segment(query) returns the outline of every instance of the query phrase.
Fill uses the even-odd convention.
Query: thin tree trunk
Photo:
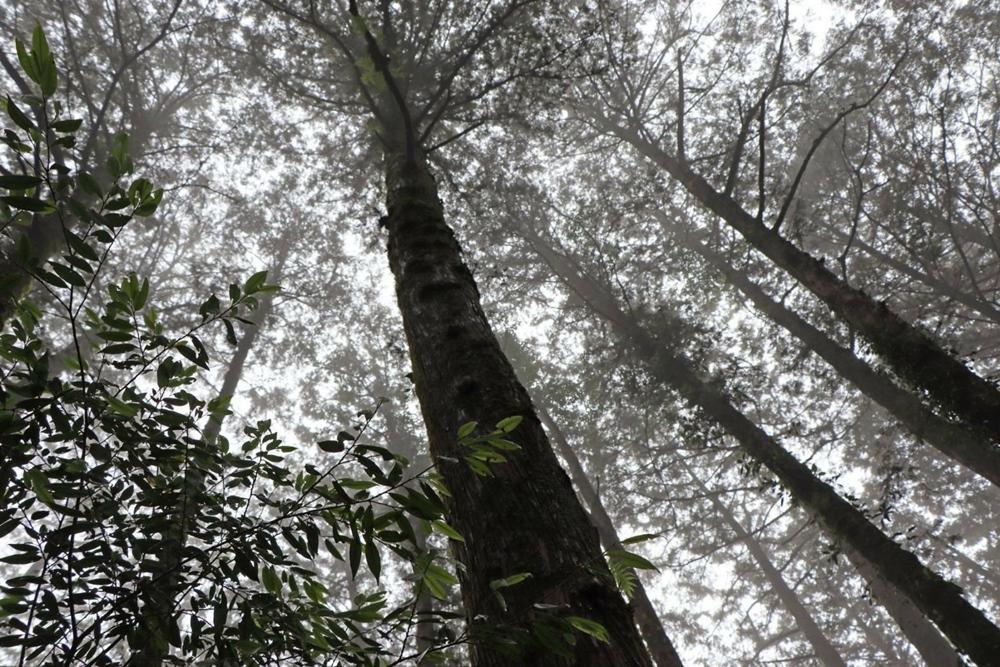
[[[197,468],[186,466],[177,513],[168,519],[159,545],[160,555],[144,594],[143,624],[145,630],[140,637],[139,646],[127,664],[137,667],[161,667],[170,648],[164,643],[167,638],[177,635],[176,608],[183,553],[192,519],[197,516],[204,484],[203,474]],[[267,293],[261,298],[252,318],[254,325],[248,328],[239,342],[225,374],[219,397],[230,397],[234,396],[251,350],[273,306],[274,293]],[[209,417],[202,432],[203,442],[214,447],[225,418],[224,413],[213,413]],[[280,242],[272,280],[278,280],[283,270],[289,248],[289,240],[287,234]]]
[[[433,616],[434,608],[433,598],[426,589],[421,589],[415,603],[416,622],[415,627],[415,643],[418,654],[422,656],[433,647],[436,628]],[[417,549],[422,552],[426,549],[427,533],[419,523],[414,529]],[[418,664],[424,664],[422,658]]]
[[[880,575],[869,561],[847,545],[842,545],[846,555],[862,577],[868,582],[873,596],[883,607],[898,625],[907,639],[918,652],[928,665],[935,667],[959,667],[964,664],[950,644],[910,601]]]
[[[562,280],[598,314],[608,320],[625,339],[630,341],[655,378],[678,392],[736,439],[747,454],[770,470],[790,493],[839,541],[846,543],[864,556],[886,580],[892,583],[938,626],[955,645],[981,665],[996,665],[1000,659],[1000,630],[961,595],[961,589],[940,577],[868,521],[863,514],[732,405],[725,394],[700,378],[696,369],[646,332],[634,319],[623,312],[608,292],[581,274],[567,258],[556,252],[530,229],[521,232]]]
[[[792,311],[769,296],[743,273],[733,268],[727,260],[693,238],[685,237],[684,233],[665,220],[665,224],[684,245],[694,250],[725,276],[728,282],[749,298],[758,310],[796,337],[866,395],[884,408],[917,437],[927,442],[944,454],[1000,487],[1000,448],[985,433],[941,418],[925,406],[920,399],[897,385],[888,377],[872,369],[868,364]]]
[[[622,550],[623,546],[612,521],[590,479],[562,431],[542,404],[536,401],[536,409],[538,416],[568,467],[570,476],[590,510],[590,514],[606,550]],[[637,575],[635,590],[630,604],[636,624],[657,667],[682,667],[682,662],[663,626],[642,582]]]
[[[572,614],[601,623],[610,634],[608,644],[580,635],[571,662],[541,651],[527,653],[516,662],[524,666],[573,664],[581,667],[651,665],[627,608],[604,561],[597,536],[547,440],[527,394],[501,350],[483,312],[475,281],[462,259],[460,247],[445,220],[435,181],[421,155],[414,155],[411,144],[409,158],[389,151],[386,156],[388,255],[411,358],[415,386],[428,434],[431,454],[453,497],[448,502],[448,519],[466,540],[453,546],[463,566],[461,577],[463,600],[470,624],[483,617],[490,623],[529,624],[540,616],[535,603],[562,605]],[[517,415],[525,419],[511,435],[522,449],[510,453],[505,463],[491,465],[493,476],[477,476],[464,461],[456,430],[465,422],[480,423],[477,433],[488,432],[498,420]],[[472,663],[478,667],[508,667],[512,658],[488,641],[471,646]],[[490,581],[529,571],[533,577],[505,590],[506,608],[498,602]]]
[[[714,189],[710,183],[687,164],[654,145],[634,131],[609,121],[597,112],[592,112],[591,117],[606,130],[631,144],[643,155],[662,168],[682,184],[691,195],[743,236],[750,244],[819,298],[834,312],[863,335],[875,351],[898,376],[925,392],[947,410],[959,416],[973,426],[986,428],[1000,439],[1000,390],[991,382],[985,380],[949,354],[923,331],[902,319],[881,302],[841,280],[820,261],[794,245],[742,208],[734,199]]]
[[[745,529],[725,505],[718,499],[717,494],[711,493],[701,480],[687,464],[682,461],[680,463],[726,524],[746,547],[775,594],[812,647],[816,657],[827,667],[847,667],[837,648],[829,640],[819,627],[794,590],[788,585],[762,545],[750,532]]]

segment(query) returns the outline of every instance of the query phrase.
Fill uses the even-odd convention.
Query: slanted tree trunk
[[[726,395],[702,379],[693,367],[648,333],[630,316],[621,310],[612,296],[598,284],[582,275],[570,260],[554,250],[533,230],[523,229],[522,234],[562,280],[600,316],[608,320],[621,336],[629,341],[654,378],[675,390],[734,437],[749,456],[770,470],[797,501],[824,526],[835,540],[848,544],[870,562],[877,572],[904,594],[931,620],[935,623],[956,647],[981,665],[996,665],[1000,650],[1000,629],[962,596],[961,590],[922,564],[918,558],[888,537],[866,519],[864,515],[731,404]]]
[[[744,545],[780,602],[792,617],[796,625],[811,646],[817,658],[828,667],[847,667],[839,652],[822,631],[795,591],[788,585],[781,573],[771,560],[764,546],[755,538],[753,534],[744,528],[728,508],[718,499],[717,494],[711,492],[689,466],[681,460],[680,464],[711,504],[723,521]]]
[[[176,514],[166,520],[158,550],[157,564],[143,593],[144,608],[142,614],[143,631],[139,637],[139,645],[127,664],[137,667],[161,667],[169,650],[166,640],[178,635],[176,607],[181,576],[183,552],[192,521],[199,511],[204,482],[201,470],[188,465],[182,478]],[[274,292],[269,292],[262,297],[252,317],[254,325],[247,328],[226,370],[219,396],[232,398],[242,377],[248,357],[273,307]],[[202,432],[202,440],[209,446],[213,446],[218,438],[225,418],[225,413],[213,413],[209,417]],[[279,242],[278,253],[271,278],[275,282],[280,279],[289,251],[289,238],[286,234]],[[229,660],[221,658],[219,664],[228,667]]]
[[[562,431],[542,404],[536,403],[537,414],[554,442],[559,453],[565,461],[574,484],[589,508],[591,516],[606,550],[622,550],[623,546],[612,521],[590,479]],[[665,630],[641,580],[636,575],[636,587],[630,604],[635,621],[657,667],[682,667],[682,662]]]
[[[868,364],[792,311],[770,297],[744,274],[731,266],[728,261],[695,239],[686,236],[663,218],[666,225],[684,245],[695,251],[725,276],[728,282],[749,298],[759,311],[796,337],[866,395],[884,408],[917,437],[927,442],[944,454],[1000,487],[1000,448],[985,432],[943,419],[925,406],[919,398],[895,384],[890,378],[872,369]]]
[[[845,554],[861,576],[868,582],[873,596],[894,620],[907,639],[930,667],[960,667],[964,664],[950,644],[941,634],[920,612],[915,606],[890,583],[880,576],[871,563],[848,545],[843,545]],[[994,658],[1000,658],[998,653]]]
[[[742,208],[733,198],[717,190],[685,161],[672,156],[633,130],[613,123],[594,110],[589,116],[602,127],[630,144],[673,177],[697,200],[743,236],[750,244],[819,298],[835,313],[867,339],[873,349],[896,374],[931,397],[946,410],[957,415],[974,427],[988,429],[994,437],[1000,438],[1000,390],[991,382],[985,380],[952,356],[920,329],[906,321],[866,293],[851,286],[825,267],[823,263],[797,247]]]
[[[435,182],[421,155],[386,152],[388,255],[412,362],[413,378],[429,439],[430,452],[451,493],[448,519],[466,540],[453,546],[464,567],[460,572],[463,601],[470,624],[483,617],[490,623],[528,624],[540,614],[535,603],[562,605],[570,613],[597,621],[607,629],[611,641],[603,644],[580,634],[570,662],[546,652],[530,652],[517,660],[518,665],[634,666],[651,664],[630,615],[604,561],[597,536],[545,436],[527,393],[502,352],[481,307],[478,290],[453,233],[445,221]],[[488,431],[501,419],[516,415],[525,419],[510,436],[522,447],[509,455],[506,463],[492,465],[493,476],[478,476],[466,465],[456,432],[463,423],[476,421],[479,432]],[[512,658],[487,642],[471,646],[472,663],[478,667],[508,667]],[[496,600],[490,581],[529,571],[533,577],[505,590],[506,609]]]

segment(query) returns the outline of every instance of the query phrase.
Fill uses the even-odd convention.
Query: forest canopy
[[[810,0],[684,3],[673,0],[292,0],[218,1],[0,0],[0,60],[4,85],[0,218],[0,662],[16,666],[325,665],[680,667],[735,665],[1000,665],[1000,10],[989,3]]]

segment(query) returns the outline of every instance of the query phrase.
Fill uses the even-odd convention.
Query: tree
[[[384,173],[388,254],[412,362],[415,387],[427,429],[431,453],[451,494],[448,518],[463,539],[456,547],[464,567],[462,579],[463,601],[470,622],[480,617],[521,627],[579,664],[609,665],[648,664],[648,658],[604,561],[597,539],[543,431],[529,399],[499,347],[479,303],[479,292],[444,213],[427,155],[436,148],[430,137],[453,117],[473,110],[506,83],[476,67],[485,58],[510,71],[507,81],[540,69],[548,63],[505,52],[498,35],[518,27],[523,39],[541,39],[546,21],[555,19],[546,3],[514,2],[488,7],[477,23],[463,24],[469,9],[444,3],[411,12],[383,2],[371,13],[352,1],[347,15],[332,8],[324,15],[316,8],[273,2],[269,5],[320,35],[339,51],[340,68],[353,69],[354,91],[375,124]],[[597,638],[583,638],[573,647],[561,647],[558,633],[535,605],[553,604],[569,616],[555,619],[587,632],[593,621]],[[507,665],[510,659],[495,645],[480,642],[472,648],[475,665]],[[518,423],[509,452],[488,449],[492,430],[483,426],[496,423],[502,433]],[[434,43],[441,30],[430,22],[443,19],[465,34],[456,44]],[[533,649],[519,659],[526,664],[547,664],[553,659]],[[479,433],[483,442],[468,454],[454,433],[466,438]],[[524,579],[498,600],[497,581]],[[483,462],[492,460],[504,464],[488,475]],[[425,62],[420,47],[431,53]],[[472,459],[474,471],[462,461]],[[349,24],[355,34],[343,33]]]

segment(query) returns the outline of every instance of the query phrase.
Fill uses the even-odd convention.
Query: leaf
[[[474,432],[477,426],[478,426],[478,422],[474,421],[470,421],[462,425],[458,430],[458,438],[461,439],[465,438]]]
[[[38,77],[36,81],[39,85],[44,95],[49,96],[55,93],[57,86],[57,73],[55,63],[40,23],[34,28],[32,39],[32,54],[37,70]]]
[[[86,172],[79,172],[77,175],[77,179],[82,189],[87,193],[95,197],[100,198],[104,196],[100,186],[95,178],[90,174]]]
[[[323,451],[331,453],[336,453],[344,451],[345,445],[339,441],[326,440],[317,442],[317,446]]]
[[[261,571],[260,580],[268,592],[274,595],[280,595],[282,587],[280,579],[272,566],[264,566]]]
[[[609,635],[607,629],[601,624],[595,621],[581,617],[575,616],[570,616],[565,619],[577,630],[593,637],[604,643],[610,643]]]
[[[367,541],[365,544],[365,558],[369,569],[377,581],[379,580],[381,569],[381,555],[377,545],[374,541]]]
[[[48,487],[47,478],[43,471],[38,468],[34,468],[25,472],[25,478],[29,483],[37,496],[41,501],[47,505],[54,505],[55,501]]]
[[[612,550],[607,553],[608,558],[616,563],[626,567],[630,567],[636,569],[642,569],[658,571],[658,568],[645,558],[637,554],[621,550]]]
[[[9,175],[4,175],[0,176],[0,187],[12,190],[22,190],[34,187],[43,182],[42,179],[35,176],[27,175],[20,175],[13,174]]]
[[[147,217],[153,214],[157,209],[161,202],[163,193],[162,189],[157,189],[138,206],[133,211],[133,215],[141,217]]]
[[[437,530],[449,538],[461,542],[465,542],[465,538],[455,529],[443,520],[436,520],[431,523]]]
[[[38,72],[34,60],[31,56],[23,43],[18,38],[15,42],[19,63],[24,71],[30,79],[37,82],[39,78]]]
[[[244,286],[244,292],[247,294],[251,294],[260,290],[265,284],[268,272],[266,271],[260,271],[255,273],[248,278]]]
[[[50,124],[49,127],[55,131],[63,133],[67,133],[74,132],[79,129],[82,124],[82,119],[67,119],[65,120],[57,121]]]
[[[621,544],[626,545],[635,544],[658,538],[662,535],[658,533],[646,533],[633,536],[622,541]]]
[[[510,433],[523,421],[523,417],[515,415],[505,418],[498,422],[496,426],[498,430],[502,431],[504,433]]]
[[[508,587],[513,586],[524,581],[533,575],[529,572],[525,572],[521,573],[518,573],[505,578],[494,580],[490,582],[491,589],[496,590]]]
[[[0,197],[0,200],[12,207],[33,212],[46,213],[55,210],[51,203],[40,199],[11,195]]]
[[[138,413],[138,407],[120,400],[114,396],[108,395],[105,399],[112,410],[117,413],[127,417],[135,417]]]
[[[9,96],[6,99],[6,111],[15,124],[23,129],[28,131],[36,129],[35,125],[20,109]]]

